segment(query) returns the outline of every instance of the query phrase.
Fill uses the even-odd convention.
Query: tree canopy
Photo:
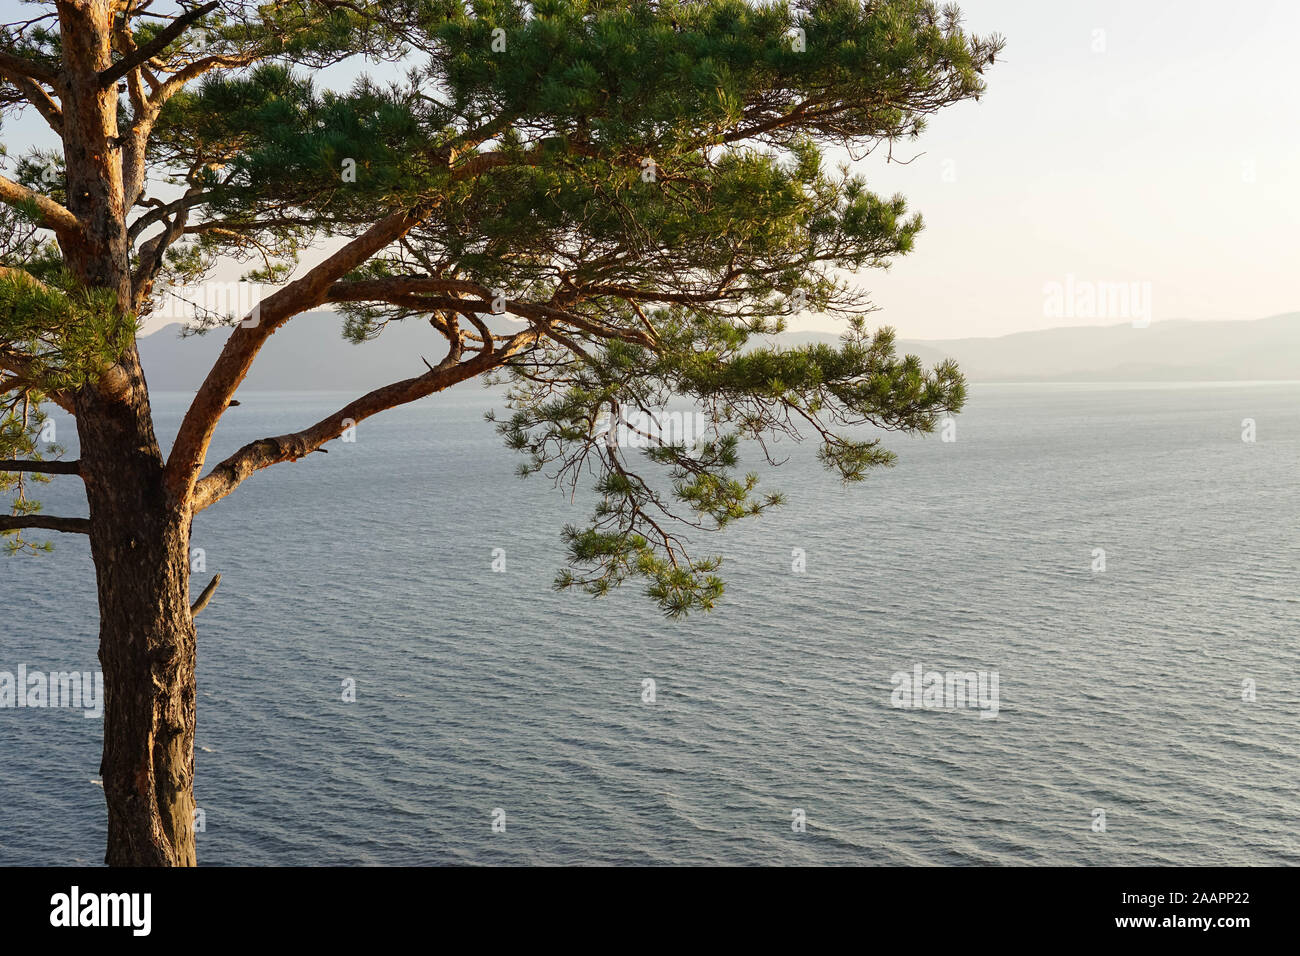
[[[589,523],[564,529],[571,564],[556,583],[597,594],[635,578],[669,615],[712,606],[722,590],[717,558],[688,552],[683,533],[758,515],[782,500],[741,469],[742,453],[781,435],[814,437],[827,468],[852,483],[893,455],[855,426],[925,432],[964,403],[963,377],[952,362],[932,368],[895,353],[893,331],[869,329],[870,302],[851,274],[910,252],[923,223],[898,196],[878,196],[851,167],[828,162],[832,149],[854,157],[918,136],[935,110],[979,95],[1002,40],[965,34],[957,9],[919,0],[805,0],[756,4],[733,0],[479,0],[334,0],[68,3],[30,3],[31,17],[0,34],[0,114],[35,110],[63,148],[8,153],[0,183],[0,485],[13,500],[0,531],[85,529],[40,514],[27,485],[62,467],[41,437],[43,401],[77,414],[88,388],[100,397],[130,389],[135,334],[168,289],[204,281],[231,260],[272,291],[252,314],[198,315],[196,326],[235,326],[184,419],[163,471],[167,493],[196,512],[216,503],[257,470],[311,453],[363,418],[478,376],[509,383],[508,411],[496,426],[523,458],[522,472],[594,487],[599,500]],[[297,314],[326,305],[340,309],[359,348],[393,322],[426,322],[446,356],[306,427],[251,443],[215,465],[204,464],[213,431],[267,337]],[[654,421],[680,400],[703,410],[708,428],[699,441],[653,435],[633,449],[612,440],[613,423]],[[780,349],[770,337],[801,311],[843,317],[843,343]]]

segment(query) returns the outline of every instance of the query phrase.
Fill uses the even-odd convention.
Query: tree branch
[[[482,314],[493,313],[493,291],[471,281],[442,279],[431,277],[410,276],[340,282],[330,285],[323,302],[389,302],[406,307],[414,305],[411,296],[420,295],[419,305],[428,310],[473,311]],[[606,326],[547,302],[507,299],[502,303],[503,310],[536,322],[545,329],[553,322],[564,322],[599,338],[624,340],[651,347],[656,344],[654,339],[641,330]],[[477,299],[456,298],[449,295],[431,295],[441,293],[459,292],[475,295]]]
[[[466,280],[447,279],[427,276],[391,276],[378,279],[356,280],[336,282],[328,288],[325,302],[352,302],[381,301],[393,295],[453,294],[460,293],[483,295],[490,299],[492,294],[478,283]]]
[[[148,102],[152,110],[159,110],[178,91],[191,81],[215,69],[231,69],[247,66],[262,58],[261,54],[224,55],[218,54],[192,62],[176,73],[171,75],[150,94]]]
[[[163,221],[179,210],[187,210],[206,201],[216,194],[215,190],[200,190],[190,189],[180,197],[168,203],[156,205],[148,212],[142,215],[128,227],[128,239],[135,240],[142,231],[152,224]],[[155,199],[148,202],[160,202]]]
[[[23,96],[28,103],[36,108],[53,131],[62,134],[62,113],[60,108],[41,84],[25,76],[9,72],[0,67],[0,75],[6,78]]]
[[[12,206],[34,206],[39,215],[39,224],[52,230],[61,237],[76,239],[80,237],[82,225],[79,219],[63,206],[44,194],[39,193],[0,175],[0,200]]]
[[[182,422],[167,463],[166,486],[176,500],[185,500],[192,491],[216,425],[266,340],[290,318],[322,303],[331,285],[342,276],[418,225],[432,209],[432,203],[423,203],[413,209],[401,210],[384,218],[295,281],[274,293],[258,305],[245,321],[235,328],[197,393]]]
[[[124,77],[132,70],[144,64],[164,50],[193,23],[220,6],[219,0],[213,0],[203,6],[194,9],[178,17],[156,35],[151,41],[98,74],[101,85],[107,87]]]
[[[20,516],[0,516],[0,532],[28,529],[39,529],[70,533],[90,534],[90,521],[86,518],[72,518],[48,516],[33,514]]]
[[[0,72],[10,76],[19,76],[47,84],[58,89],[59,73],[49,66],[0,50]]]
[[[452,358],[459,355],[459,348],[455,343],[447,358],[424,374],[374,390],[303,431],[253,442],[241,448],[217,466],[195,486],[192,502],[193,512],[199,512],[227,495],[255,471],[286,461],[297,461],[346,431],[345,420],[354,424],[385,410],[412,402],[501,365],[510,357],[541,338],[541,331],[530,329],[517,333],[495,350],[484,350],[465,362],[457,362]]]
[[[209,603],[218,586],[221,581],[221,574],[217,573],[196,599],[191,606],[190,612],[192,617],[197,616]]]
[[[24,459],[22,460],[0,460],[0,473],[17,472],[27,472],[51,474],[81,475],[80,461],[41,461]]]
[[[28,387],[35,388],[70,414],[76,416],[76,409],[71,395],[63,391],[49,389],[41,385],[39,372],[34,368],[35,363],[30,357],[0,345],[0,368],[12,373],[14,378],[5,379],[0,384],[6,392],[14,387]],[[0,268],[0,275],[5,271]]]
[[[190,207],[181,204],[171,220],[164,219],[165,227],[160,233],[141,245],[139,252],[139,264],[132,276],[132,307],[138,312],[153,289],[154,281],[164,265],[166,252],[183,235]],[[201,194],[199,187],[191,187],[184,198],[194,194]]]

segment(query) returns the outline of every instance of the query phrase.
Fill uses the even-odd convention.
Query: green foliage
[[[0,373],[0,459],[41,461],[63,454],[62,446],[46,438],[51,423],[42,406],[49,392],[75,390],[94,378],[130,344],[135,332],[134,320],[120,312],[115,293],[81,287],[64,270],[56,245],[40,238],[34,228],[24,221],[23,210],[0,206],[0,360],[8,356],[21,357],[22,374]],[[8,498],[10,515],[29,515],[41,511],[41,503],[30,496],[34,486],[50,481],[48,474],[0,471],[0,494]],[[5,553],[48,552],[53,546],[47,541],[28,541],[19,531],[3,532]]]
[[[42,441],[49,419],[41,408],[42,394],[31,391],[24,393],[15,391],[7,395],[0,403],[0,460],[25,459],[38,461],[61,455],[65,449],[54,443]],[[29,485],[46,483],[51,479],[45,474],[19,472],[7,473],[0,470],[0,493],[10,497],[10,515],[29,515],[41,511],[41,503],[28,497]],[[53,548],[50,542],[32,542],[24,539],[19,531],[0,532],[5,552],[12,555],[21,551],[48,552]]]
[[[670,616],[712,607],[720,593],[719,558],[692,559],[674,525],[718,531],[736,520],[758,516],[783,502],[781,493],[759,491],[756,474],[737,475],[744,438],[756,454],[767,457],[767,443],[780,434],[796,440],[809,431],[819,438],[819,459],[846,483],[862,481],[871,467],[893,464],[894,456],[868,431],[932,432],[940,415],[959,412],[965,400],[965,380],[951,361],[927,371],[915,356],[897,357],[891,328],[870,335],[861,316],[852,320],[840,346],[814,345],[780,351],[731,325],[690,310],[656,314],[661,346],[654,350],[618,342],[565,362],[562,373],[542,381],[526,363],[512,368],[511,415],[497,426],[508,446],[528,456],[521,474],[547,473],[553,480],[575,486],[584,470],[596,471],[599,502],[589,525],[564,530],[572,568],[557,578],[557,588],[579,587],[598,597],[632,577],[644,578],[647,592]],[[703,422],[703,434],[673,435],[653,423],[677,422],[669,408],[689,399],[693,422]],[[631,459],[635,456],[660,475],[644,473]],[[536,357],[538,366],[558,359],[551,354]],[[640,413],[629,429],[629,409]]]
[[[918,135],[936,110],[979,95],[1002,41],[964,33],[957,8],[920,0],[466,0],[288,0],[271,4],[228,0],[198,25],[155,58],[154,67],[172,75],[216,55],[239,67],[203,72],[163,104],[148,145],[149,175],[189,201],[175,220],[159,198],[140,203],[138,238],[168,222],[184,226],[162,260],[161,281],[194,283],[225,257],[247,262],[250,281],[284,282],[308,246],[358,235],[384,214],[417,206],[429,213],[419,226],[346,278],[416,277],[451,282],[446,295],[405,294],[344,306],[347,338],[364,343],[392,322],[418,317],[456,341],[466,357],[527,327],[538,335],[495,372],[511,386],[502,437],[524,456],[521,474],[543,473],[572,489],[589,480],[599,500],[589,523],[564,530],[571,565],[556,582],[599,596],[634,578],[670,616],[713,607],[722,593],[718,557],[692,558],[683,534],[727,527],[782,503],[741,465],[780,438],[815,437],[823,464],[846,483],[894,461],[881,432],[923,433],[963,405],[965,382],[951,361],[928,370],[913,356],[896,356],[892,330],[868,331],[871,303],[852,275],[911,252],[923,224],[900,197],[879,195],[847,167],[828,169],[826,150],[843,149],[855,157]],[[30,227],[37,210],[19,203],[10,210],[10,272],[0,278],[0,344],[30,355],[44,389],[74,388],[127,343],[135,327],[96,290],[78,289]],[[405,78],[384,85],[362,76],[347,90],[329,90],[311,74],[350,55],[403,63]],[[770,336],[805,311],[841,318],[848,326],[840,345],[778,348]],[[58,200],[64,187],[57,157],[31,152],[18,162],[17,179]],[[36,23],[0,45],[46,65],[58,64],[59,35]],[[645,424],[688,407],[701,416],[701,433],[669,435]],[[495,298],[509,299],[521,325],[504,327],[489,315]],[[160,28],[138,17],[131,26],[138,47]],[[118,113],[123,133],[137,117],[129,95]],[[631,426],[636,448],[611,439]]]
[[[8,269],[0,271],[0,346],[23,354],[30,369],[24,377],[46,391],[72,391],[97,378],[105,368],[115,363],[132,341],[137,330],[135,318],[121,311],[115,290],[85,288],[65,272],[48,275],[46,283],[34,278],[30,272]]]
[[[743,450],[764,455],[773,436],[816,435],[821,461],[847,483],[893,461],[880,431],[927,432],[964,402],[965,382],[952,362],[927,371],[914,356],[895,356],[892,330],[866,331],[866,299],[836,271],[880,267],[911,250],[923,224],[900,197],[877,196],[860,176],[824,168],[823,149],[832,144],[860,151],[920,133],[930,112],[983,91],[981,74],[1001,42],[963,35],[955,10],[920,2],[823,2],[755,6],[741,2],[655,3],[484,0],[473,4],[474,17],[448,16],[429,31],[439,50],[420,77],[440,95],[429,121],[463,129],[505,117],[492,148],[515,161],[499,173],[458,187],[412,239],[415,254],[373,264],[357,275],[407,274],[421,265],[526,299],[562,303],[600,329],[641,329],[634,302],[645,301],[654,344],[565,327],[565,339],[538,348],[508,368],[511,414],[498,425],[508,445],[526,455],[521,474],[543,473],[574,490],[588,474],[600,500],[588,525],[565,529],[571,567],[556,582],[599,596],[634,577],[671,616],[712,606],[721,592],[717,558],[692,559],[680,528],[716,530],[780,504],[781,495],[759,491],[756,476],[738,471]],[[610,422],[633,412],[652,419],[685,402],[702,412],[708,431],[698,443],[653,436],[632,450],[609,443]],[[806,309],[844,316],[849,325],[842,345],[779,350],[764,335],[784,330],[786,317]],[[374,304],[349,306],[349,334],[359,342],[415,309]],[[782,123],[798,109],[808,120]],[[802,29],[803,50],[790,37]]]

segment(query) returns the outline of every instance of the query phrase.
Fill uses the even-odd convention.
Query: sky
[[[1296,226],[1300,226],[1300,89],[1294,79],[1295,38],[1300,36],[1300,1],[1246,0],[1229,5],[1209,0],[1098,0],[1065,3],[1036,0],[965,0],[961,5],[970,32],[1003,34],[1007,49],[987,74],[989,92],[978,102],[961,103],[935,114],[921,139],[896,146],[894,156],[910,163],[884,162],[883,150],[855,165],[878,194],[902,193],[927,222],[913,252],[885,271],[870,270],[853,277],[879,308],[872,322],[892,325],[907,339],[982,337],[1052,327],[1176,319],[1245,321],[1300,309]],[[44,135],[38,117],[27,115],[5,127],[10,151]],[[791,324],[797,329],[835,329],[825,318],[806,316]],[[15,0],[0,0],[1,23],[14,19]]]
[[[1062,316],[1044,290],[1049,284],[1122,283],[1149,294],[1150,319],[1239,320],[1300,310],[1300,87],[1294,79],[1296,38],[1300,36],[1300,2],[1245,0],[1232,4],[1202,0],[1112,0],[1064,3],[1035,0],[968,0],[960,4],[971,32],[1004,34],[1008,47],[988,73],[987,96],[940,112],[913,148],[922,154],[908,166],[870,162],[863,165],[876,192],[903,193],[928,224],[913,252],[884,273],[859,275],[880,310],[875,319],[892,324],[907,338],[986,336],[1064,325],[1114,325],[1127,317],[1111,314]]]

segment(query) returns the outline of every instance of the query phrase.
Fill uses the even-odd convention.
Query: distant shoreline
[[[1035,380],[969,381],[969,386],[976,387],[1082,387],[1132,388],[1225,387],[1244,387],[1300,385],[1300,379],[1268,380],[1190,380],[1168,379],[1164,380]],[[276,395],[297,396],[306,395],[327,395],[350,394],[352,390],[347,388],[327,389],[240,389],[240,396]],[[152,395],[193,395],[194,390],[160,388],[151,390]],[[473,391],[502,394],[505,388],[495,390],[481,389],[458,389],[455,394],[464,395]]]

